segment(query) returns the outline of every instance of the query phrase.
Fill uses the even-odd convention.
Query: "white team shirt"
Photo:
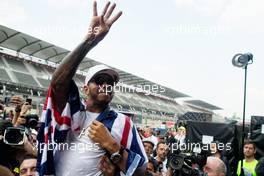
[[[67,150],[58,150],[55,156],[55,168],[57,176],[98,176],[103,174],[98,168],[100,158],[105,154],[105,152],[98,143],[94,143],[88,136],[88,127],[92,122],[92,121],[96,119],[99,113],[94,113],[86,111],[81,112],[82,119],[81,128],[80,126],[81,132],[84,128],[84,134],[79,137],[79,133],[74,133],[71,129],[69,132],[67,137],[66,142],[70,147],[67,148]]]

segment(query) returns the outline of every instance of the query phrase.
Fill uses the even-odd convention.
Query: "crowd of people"
[[[12,176],[16,175],[25,176],[32,176],[39,175],[37,167],[37,155],[36,134],[32,131],[40,130],[38,125],[33,128],[27,127],[26,123],[28,123],[24,117],[32,107],[28,103],[23,101],[18,95],[11,98],[11,102],[17,106],[16,111],[13,116],[6,116],[6,119],[0,119],[0,134],[1,138],[0,143],[0,151],[1,155],[0,164],[0,176]],[[170,166],[171,146],[175,144],[180,145],[186,143],[186,127],[180,126],[176,129],[168,129],[166,135],[162,136],[157,135],[157,131],[148,126],[142,128],[137,128],[137,132],[140,139],[141,140],[136,142],[142,142],[143,146],[141,153],[144,152],[147,158],[145,168],[144,175],[149,176],[167,176],[180,175],[178,171],[183,168],[176,170]],[[227,176],[231,175],[227,158],[223,155],[218,146],[218,141],[213,141],[210,145],[210,155],[207,155],[207,159],[205,164],[202,168],[195,163],[190,164],[192,168],[200,170],[200,173],[206,174],[209,176]],[[244,152],[243,169],[241,170],[241,161],[239,161],[237,168],[237,175],[241,175],[241,171],[247,176],[262,176],[264,173],[264,158],[260,159],[259,163],[255,158],[256,148],[255,143],[250,140],[245,140],[244,147]],[[109,155],[104,153],[100,157],[95,166],[100,170],[101,174],[108,175],[116,175],[116,171],[121,169],[118,164],[114,163]],[[11,127],[15,127],[21,130],[27,129],[28,132],[24,135],[23,144],[19,145],[12,143],[7,143],[13,141],[4,141],[5,131]],[[82,162],[81,170],[86,170],[90,172],[90,167],[85,167]],[[82,152],[74,162],[80,162],[83,154]],[[63,175],[60,170],[56,175]],[[77,171],[72,166],[71,171]],[[84,160],[90,160],[85,157]],[[70,175],[73,173],[69,171]],[[132,147],[129,148],[133,151]],[[98,151],[92,151],[98,153]],[[90,175],[88,174],[82,174],[85,175]],[[140,175],[135,173],[134,173],[136,175]]]
[[[113,69],[104,65],[97,65],[90,68],[87,74],[83,88],[85,99],[81,99],[76,84],[72,81],[78,67],[86,54],[104,38],[113,24],[121,16],[122,12],[112,15],[116,5],[108,2],[99,16],[96,1],[93,5],[93,15],[88,32],[83,41],[71,52],[65,57],[53,75],[44,107],[40,119],[30,113],[32,105],[18,96],[11,97],[11,103],[16,106],[14,110],[9,112],[0,122],[0,157],[0,174],[5,176],[18,175],[24,176],[45,175],[69,176],[78,175],[92,176],[105,175],[109,176],[120,175],[145,175],[149,176],[182,175],[183,171],[171,164],[171,147],[175,144],[180,146],[186,144],[186,127],[180,126],[173,130],[168,130],[167,135],[162,137],[156,135],[152,128],[137,129],[130,118],[110,108],[110,103],[114,96],[113,88],[109,88],[119,82],[119,74]],[[222,176],[229,175],[228,163],[217,149],[217,142],[213,142],[211,148],[215,148],[206,158],[204,165],[193,162],[183,164],[192,172],[210,176]],[[263,159],[259,163],[254,157],[256,150],[255,144],[248,140],[244,145],[244,152],[243,169],[238,168],[237,172],[238,176],[242,170],[246,175],[263,176]],[[1,104],[1,109],[6,108]],[[180,156],[181,152],[175,156]]]

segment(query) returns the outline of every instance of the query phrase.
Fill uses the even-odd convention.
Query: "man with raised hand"
[[[119,80],[119,76],[116,71],[104,65],[97,65],[90,68],[86,76],[85,83],[83,89],[86,97],[83,103],[80,100],[78,89],[72,79],[79,65],[87,53],[105,37],[113,23],[121,16],[122,12],[117,13],[115,16],[111,17],[113,11],[116,5],[114,3],[109,9],[110,1],[106,4],[101,15],[98,15],[96,2],[93,3],[93,15],[88,32],[83,41],[70,53],[65,57],[54,73],[48,93],[43,111],[41,128],[38,135],[39,148],[38,169],[40,175],[51,175],[56,173],[57,176],[79,176],[118,175],[143,175],[145,171],[147,160],[143,145],[135,127],[130,118],[122,114],[115,112],[109,108],[109,104],[114,96],[113,87]]]

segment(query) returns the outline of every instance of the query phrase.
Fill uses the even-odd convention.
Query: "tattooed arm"
[[[72,79],[75,74],[78,67],[81,62],[89,51],[95,46],[105,37],[109,30],[111,26],[122,14],[122,12],[118,12],[116,15],[111,18],[110,17],[116,5],[114,3],[109,9],[110,1],[106,4],[101,15],[97,15],[97,4],[94,0],[93,7],[93,15],[88,32],[83,41],[71,52],[65,57],[59,66],[55,71],[52,78],[51,82],[51,86],[55,94],[54,94],[57,101],[56,103],[58,108],[59,112],[62,112],[64,106],[65,106],[67,99],[67,95],[69,90],[69,86]]]

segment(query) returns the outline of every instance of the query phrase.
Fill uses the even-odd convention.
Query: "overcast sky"
[[[152,81],[174,89],[189,95],[193,98],[203,100],[224,109],[218,113],[228,116],[236,115],[242,117],[243,99],[243,90],[244,70],[231,65],[231,59],[237,53],[251,52],[254,56],[254,63],[248,67],[247,118],[251,115],[264,115],[264,83],[263,79],[264,71],[264,52],[263,48],[264,34],[263,12],[264,0],[116,0],[118,10],[123,10],[123,16],[113,25],[109,34],[98,46],[88,53],[88,57]],[[90,18],[92,14],[92,0],[86,0],[1,0],[0,11],[0,24],[28,34],[64,48],[71,50],[82,40],[88,28]],[[99,12],[106,1],[98,0]]]

